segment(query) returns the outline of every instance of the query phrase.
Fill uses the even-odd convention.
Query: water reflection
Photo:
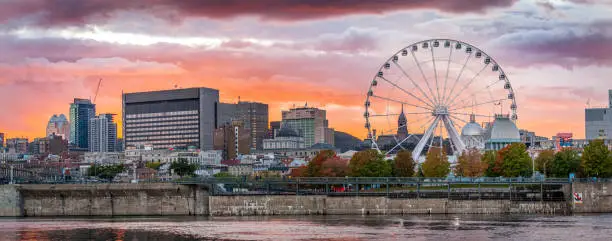
[[[431,216],[329,216],[253,217],[184,217],[168,218],[164,217],[114,218],[70,218],[54,219],[46,218],[0,219],[0,240],[95,240],[128,241],[181,240],[404,240],[408,239],[423,240],[574,240],[578,237],[583,240],[608,240],[612,235],[612,215],[574,216],[528,216],[502,215],[496,216],[435,215]]]

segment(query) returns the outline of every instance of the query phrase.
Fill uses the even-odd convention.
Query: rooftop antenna
[[[590,98],[588,98],[586,104],[587,108],[588,108],[592,107],[590,105]]]

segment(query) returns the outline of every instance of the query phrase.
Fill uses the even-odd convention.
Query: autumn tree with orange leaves
[[[466,150],[462,153],[458,160],[458,162],[455,168],[455,176],[472,177],[479,177],[483,175],[487,169],[488,165],[482,158],[482,155],[479,150],[474,148]]]

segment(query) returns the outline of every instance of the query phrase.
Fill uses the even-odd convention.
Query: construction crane
[[[96,100],[101,84],[102,78],[100,78],[98,83],[96,91],[94,96],[93,103],[94,105],[96,101]]]

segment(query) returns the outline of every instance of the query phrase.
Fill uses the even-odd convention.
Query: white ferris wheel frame
[[[432,115],[429,121],[425,122],[429,126],[413,150],[412,154],[413,160],[418,161],[420,156],[426,145],[432,146],[436,131],[440,125],[439,147],[443,149],[443,128],[446,130],[454,156],[461,153],[467,148],[457,129],[454,120],[461,121],[467,124],[464,120],[453,115],[465,115],[465,113],[452,112],[461,109],[499,102],[506,100],[511,101],[509,118],[513,121],[518,120],[517,111],[516,96],[508,77],[501,67],[490,55],[473,45],[455,39],[428,39],[411,44],[399,50],[383,63],[370,83],[365,103],[365,125],[372,143],[372,148],[382,153],[377,143],[375,133],[370,120],[375,115],[370,115],[369,111],[371,98],[375,98],[421,109]],[[455,106],[454,101],[480,76],[481,72],[490,66],[493,71],[499,72],[499,80],[492,84],[486,86],[487,89],[500,81],[504,81],[504,88],[508,93],[507,98],[493,100],[460,107]],[[441,95],[434,55],[434,48],[451,49],[447,63],[447,68],[443,90]],[[390,85],[416,100],[420,104],[409,103],[405,101],[375,95],[375,90],[378,82],[383,82]],[[384,73],[393,65],[398,68],[420,93],[421,98],[391,81],[386,79]],[[421,65],[415,55],[419,48],[424,50],[429,48],[431,52],[435,78],[435,93],[430,84],[431,80],[426,77]],[[455,94],[455,88],[465,69],[468,62],[472,56],[483,59],[483,68],[476,73],[470,80],[468,84],[461,87]],[[400,57],[408,57],[412,55],[426,85],[429,94],[397,63]],[[468,55],[452,86],[449,93],[446,88],[449,78],[449,71],[453,49]],[[401,145],[411,138],[415,138],[414,133],[399,141],[395,136],[396,145],[385,153],[389,153],[399,148],[405,148]],[[494,117],[483,115],[475,115],[485,117]],[[424,114],[422,113],[410,113],[414,114]]]

